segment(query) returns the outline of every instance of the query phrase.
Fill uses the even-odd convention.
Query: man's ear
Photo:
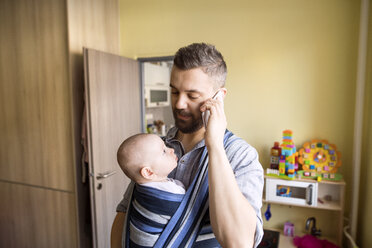
[[[140,171],[141,176],[146,179],[154,179],[152,178],[156,175],[155,174],[151,168],[149,167],[143,167]]]
[[[218,89],[222,92],[223,96],[223,100],[225,98],[227,93],[227,89],[223,87],[223,88]]]

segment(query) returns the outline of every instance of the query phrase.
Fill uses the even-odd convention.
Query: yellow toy
[[[305,177],[314,177],[314,175],[322,179],[331,180],[338,180],[343,177],[336,172],[341,165],[341,153],[337,151],[337,147],[333,144],[329,144],[327,140],[311,140],[313,141],[304,143],[303,147],[299,151],[299,155],[298,162],[302,165],[303,175]]]
[[[294,133],[290,130],[284,130],[283,133],[283,142],[280,146],[281,150],[281,154],[279,162],[279,175],[286,175],[290,178],[293,179],[295,176],[298,169],[298,165],[296,159],[298,155],[297,151],[292,138],[293,134]]]

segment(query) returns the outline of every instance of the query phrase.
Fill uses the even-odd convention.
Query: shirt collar
[[[172,127],[168,132],[166,136],[165,135],[165,140],[168,141],[172,140],[173,138],[174,140],[177,133],[178,129],[177,127]]]
[[[165,140],[166,142],[170,142],[176,140],[179,142],[176,138],[176,136],[178,129],[177,127],[172,127],[168,132],[166,136],[165,135]],[[203,138],[199,143],[198,142],[192,150],[200,148],[205,146],[205,141]]]

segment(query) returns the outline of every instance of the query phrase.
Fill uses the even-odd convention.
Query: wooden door
[[[87,120],[89,165],[90,185],[92,217],[93,239],[94,248],[110,247],[110,234],[112,223],[116,214],[116,207],[118,203],[122,198],[125,190],[130,181],[123,173],[117,163],[116,154],[118,147],[124,139],[131,135],[141,132],[142,114],[142,101],[141,86],[139,76],[139,65],[137,61],[119,56],[91,49],[84,49],[85,85],[85,93]]]

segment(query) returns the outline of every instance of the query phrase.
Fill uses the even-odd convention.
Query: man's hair
[[[183,70],[187,70],[197,68],[201,68],[208,76],[213,77],[215,81],[220,87],[224,87],[226,78],[227,70],[226,64],[221,53],[216,49],[214,45],[203,43],[193,43],[193,44],[180,48],[176,53],[174,59],[174,65],[179,69]]]

